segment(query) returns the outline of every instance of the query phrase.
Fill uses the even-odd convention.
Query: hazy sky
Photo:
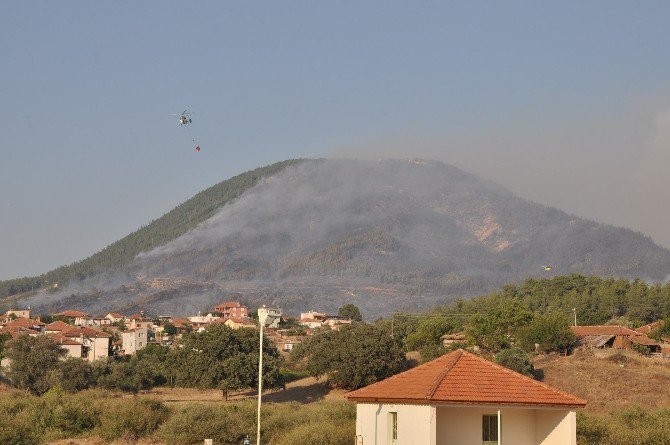
[[[432,157],[502,183],[521,196],[590,218],[643,231],[663,246],[670,246],[670,62],[670,2],[530,2],[182,2],[19,2],[1,1],[0,28],[0,279],[33,274],[85,257],[157,217],[200,190],[240,172],[287,158],[335,156],[370,157]],[[194,110],[192,130],[203,150],[196,154],[189,137],[171,115],[187,108]]]

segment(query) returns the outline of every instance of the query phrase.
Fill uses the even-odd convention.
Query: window
[[[498,444],[498,419],[497,415],[484,415],[483,418],[482,434],[482,438],[483,444]]]
[[[398,433],[397,416],[397,412],[388,412],[388,445],[398,445]]]

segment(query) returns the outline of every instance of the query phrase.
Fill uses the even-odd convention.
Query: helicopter
[[[195,150],[199,153],[201,149],[199,145],[191,134],[190,129],[189,131],[188,125],[192,123],[191,113],[189,110],[185,110],[178,114],[173,114],[173,116],[178,116],[179,125],[185,127],[189,136],[194,144],[196,145]]]
[[[179,114],[175,114],[175,116],[179,116],[179,124],[182,126],[192,123],[191,114],[188,110],[185,110]]]

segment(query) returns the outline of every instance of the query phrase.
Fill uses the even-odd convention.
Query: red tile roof
[[[25,329],[18,327],[0,327],[0,334],[8,334],[12,336],[12,338],[16,338],[19,334],[27,333]]]
[[[589,335],[614,335],[633,336],[640,335],[640,333],[631,329],[622,326],[608,325],[602,326],[571,326],[570,328],[577,337],[581,337]]]
[[[177,327],[183,327],[183,326],[192,324],[188,319],[180,318],[173,318],[171,323]]]
[[[74,326],[69,324],[62,321],[56,321],[45,326],[45,330],[48,331],[63,331],[68,330],[74,328]]]
[[[54,316],[73,317],[87,317],[90,315],[88,314],[80,311],[74,310],[68,310],[55,314],[54,315]]]
[[[653,330],[664,325],[664,320],[658,320],[656,321],[648,324],[635,329],[638,332],[645,334],[649,334]]]
[[[233,302],[232,301],[228,302],[221,303],[215,307],[219,308],[239,308],[243,307],[240,302]]]
[[[582,407],[586,405],[586,401],[558,390],[463,350],[458,350],[432,361],[368,386],[346,394],[347,399],[357,402],[374,402],[424,404],[445,403],[479,405],[484,404]]]
[[[64,336],[59,334],[53,334],[47,334],[47,337],[51,338],[54,342],[60,345],[79,345],[81,344]]]
[[[62,332],[62,335],[66,337],[78,337],[83,334],[85,336],[91,338],[110,338],[111,335],[99,330],[87,327],[72,327],[72,329]]]
[[[639,345],[648,346],[660,346],[660,344],[646,336],[647,335],[639,334],[641,335],[631,336],[629,337],[630,341]]]
[[[6,327],[20,327],[29,329],[33,327],[44,326],[44,323],[34,320],[27,318],[18,318],[5,324]]]

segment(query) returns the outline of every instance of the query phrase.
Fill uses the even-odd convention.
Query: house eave
[[[495,406],[548,408],[562,408],[566,409],[575,408],[584,408],[587,402],[570,404],[552,403],[526,403],[503,401],[460,401],[444,400],[422,399],[388,398],[360,397],[351,397],[347,400],[357,403],[370,403],[393,404],[418,405],[451,406]]]

